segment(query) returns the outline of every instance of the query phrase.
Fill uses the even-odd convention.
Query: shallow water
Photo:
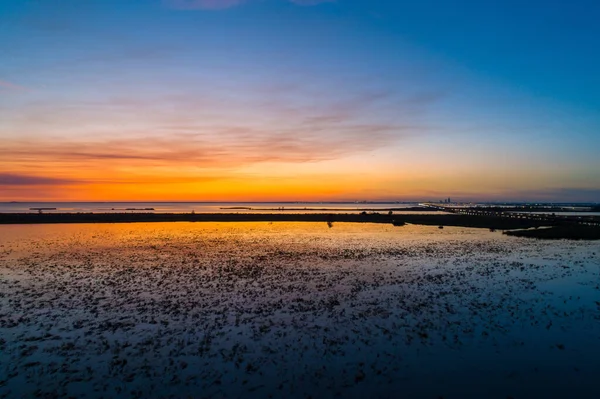
[[[0,226],[0,397],[113,397],[118,395],[129,397],[402,397],[417,398],[600,397],[596,376],[600,374],[600,246],[592,242],[544,241],[521,239],[479,229],[335,223],[332,228],[322,223],[155,223],[149,224]]]
[[[44,208],[43,213],[75,213],[79,212],[90,213],[152,212],[161,213],[263,213],[282,212],[307,213],[356,213],[366,210],[398,209],[398,212],[404,212],[400,209],[418,206],[417,203],[317,203],[292,203],[288,202],[280,203],[250,202],[246,203],[233,202],[0,202],[0,213],[36,213],[38,208]],[[437,213],[435,212],[421,211],[417,213]]]

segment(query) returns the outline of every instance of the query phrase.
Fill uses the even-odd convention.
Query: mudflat
[[[179,223],[8,225],[0,227],[0,397],[284,397],[398,397],[398,393],[413,398],[597,397],[600,393],[595,377],[600,373],[600,250],[592,241],[546,241],[512,237],[482,229],[410,225],[334,223],[205,223]]]

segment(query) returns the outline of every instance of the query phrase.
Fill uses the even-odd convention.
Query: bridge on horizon
[[[508,219],[516,219],[536,221],[548,221],[549,225],[564,224],[569,224],[593,226],[600,227],[600,216],[590,215],[586,215],[586,212],[581,212],[581,216],[577,215],[557,215],[554,213],[542,213],[492,209],[479,206],[475,207],[461,206],[454,204],[423,203],[419,205],[445,212],[456,214],[460,214],[472,216],[493,217]]]

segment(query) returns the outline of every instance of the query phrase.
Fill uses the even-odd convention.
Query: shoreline
[[[296,213],[41,213],[0,213],[0,224],[51,224],[74,223],[116,223],[189,222],[339,222],[362,223],[388,223],[400,226],[405,223],[427,225],[491,228],[496,229],[523,229],[548,225],[542,221],[519,219],[507,219],[488,216],[480,216],[453,214],[418,214],[412,215],[402,214],[394,215],[375,213],[318,213],[314,214]]]

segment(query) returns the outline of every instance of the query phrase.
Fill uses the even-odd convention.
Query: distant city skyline
[[[586,0],[542,2],[421,1],[417,2],[342,0],[87,0],[13,0],[0,3],[0,201],[437,201],[448,198],[459,201],[600,202],[600,55],[597,49],[600,36],[600,3]]]

